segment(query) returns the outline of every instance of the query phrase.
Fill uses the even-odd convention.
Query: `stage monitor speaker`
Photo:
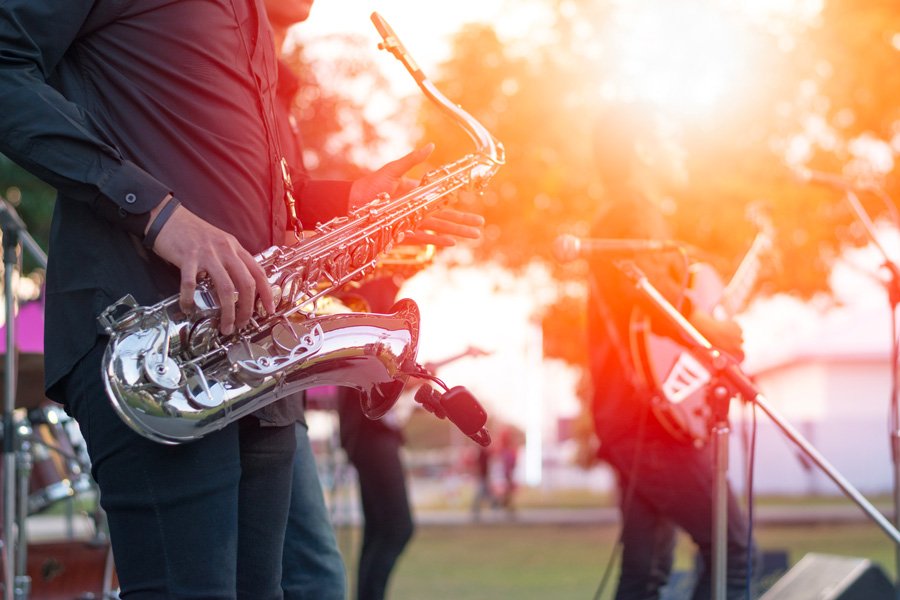
[[[895,594],[893,585],[882,570],[868,559],[810,553],[805,556],[767,591],[759,600],[894,600]]]

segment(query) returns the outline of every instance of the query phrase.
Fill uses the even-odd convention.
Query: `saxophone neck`
[[[505,152],[501,143],[493,137],[487,129],[469,113],[448,99],[428,78],[409,53],[387,21],[378,12],[373,12],[370,18],[383,40],[379,45],[380,49],[387,50],[398,59],[412,76],[426,97],[437,105],[463,128],[475,144],[479,153],[492,168],[489,178],[497,168],[505,163]]]

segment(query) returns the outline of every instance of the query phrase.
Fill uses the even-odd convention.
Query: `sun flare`
[[[739,78],[748,75],[749,55],[743,43],[744,31],[736,17],[706,2],[671,2],[661,0],[641,3],[621,3],[617,15],[617,38],[614,50],[618,58],[619,91],[624,95],[680,113],[703,113],[715,108],[734,88]]]

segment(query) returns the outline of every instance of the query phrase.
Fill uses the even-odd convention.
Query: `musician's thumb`
[[[417,165],[425,161],[431,154],[434,150],[435,146],[432,142],[412,151],[406,155],[387,164],[382,168],[390,173],[398,178]]]

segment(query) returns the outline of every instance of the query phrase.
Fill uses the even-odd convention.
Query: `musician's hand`
[[[404,176],[409,170],[425,161],[433,151],[434,145],[430,143],[396,160],[388,163],[376,171],[353,182],[350,194],[350,206],[355,208],[372,201],[378,194],[385,193],[398,196],[413,190],[419,184],[414,180]],[[443,209],[423,220],[414,232],[407,233],[402,243],[406,245],[423,245],[430,244],[441,247],[453,246],[456,242],[455,238],[470,239],[480,239],[484,221],[481,216],[473,213],[449,209]]]
[[[720,320],[703,311],[695,310],[691,315],[689,320],[697,329],[715,347],[729,354],[739,361],[743,361],[744,355],[742,347],[743,341],[742,327],[732,320]]]
[[[480,239],[484,224],[484,219],[478,214],[450,209],[443,209],[423,220],[415,231],[407,233],[403,240],[403,245],[421,245],[430,244],[440,247],[455,246],[456,238],[469,239]]]
[[[251,255],[238,242],[236,238],[201,219],[182,206],[178,206],[160,231],[152,250],[160,257],[179,268],[181,273],[180,308],[188,314],[194,309],[193,297],[199,275],[205,272],[212,281],[221,306],[219,330],[226,335],[232,333],[236,324],[238,328],[245,326],[252,315],[257,292],[265,309],[270,314],[274,312],[274,298],[264,272]]]
[[[352,209],[369,203],[382,193],[395,194],[404,182],[404,175],[414,167],[424,162],[430,156],[435,146],[430,143],[416,150],[415,150],[400,158],[386,164],[377,170],[353,182],[350,193],[349,204]]]

